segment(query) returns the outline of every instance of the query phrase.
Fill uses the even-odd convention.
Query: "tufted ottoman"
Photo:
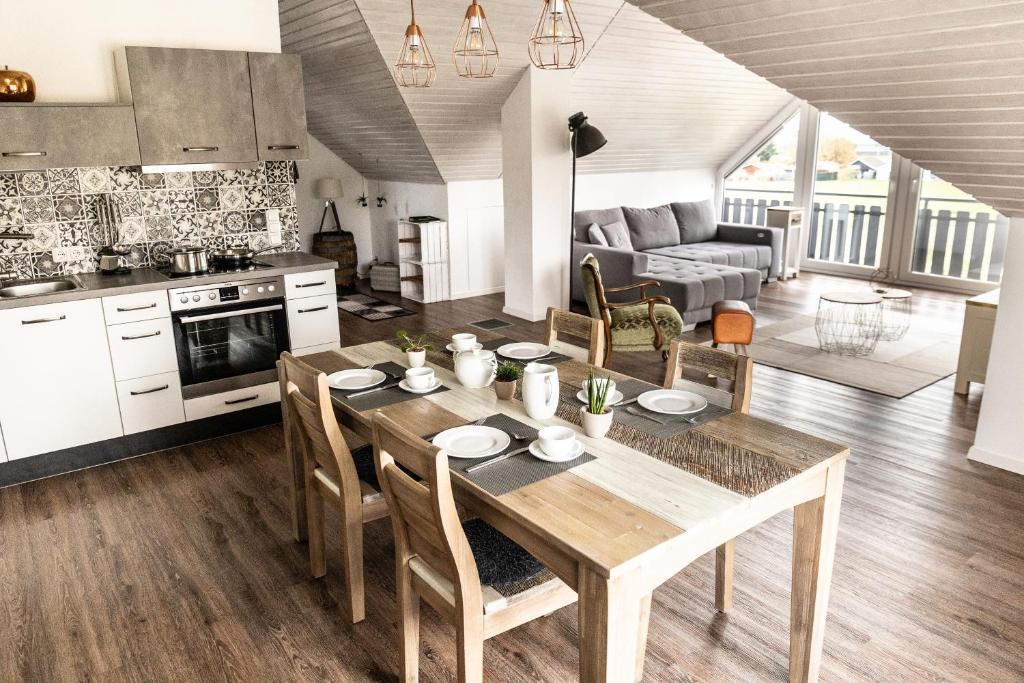
[[[762,277],[760,270],[671,258],[661,258],[651,253],[648,262],[648,271],[637,277],[649,277],[660,282],[662,287],[650,292],[670,297],[674,307],[678,310],[689,330],[697,323],[711,320],[713,307],[716,302],[724,300],[738,300],[746,303],[755,310]]]

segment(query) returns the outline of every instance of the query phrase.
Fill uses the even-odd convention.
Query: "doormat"
[[[364,294],[357,294],[353,295],[338,295],[338,308],[342,310],[370,321],[380,321],[414,314],[414,312]]]
[[[512,326],[513,323],[495,318],[494,318],[468,323],[472,326],[486,330],[494,330]]]

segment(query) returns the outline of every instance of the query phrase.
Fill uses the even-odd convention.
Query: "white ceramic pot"
[[[601,414],[593,414],[588,411],[586,406],[581,407],[582,423],[584,432],[588,437],[597,438],[602,438],[609,432],[613,419],[613,409],[607,408],[605,413]]]
[[[539,363],[530,363],[524,368],[522,380],[522,398],[527,413],[532,419],[542,420],[551,418],[555,413],[559,400],[558,370],[553,366]]]
[[[469,351],[455,352],[454,364],[456,376],[460,383],[469,388],[482,388],[490,386],[494,380],[497,367],[497,363],[494,352],[488,350],[474,349]]]
[[[426,350],[420,350],[418,351],[407,351],[407,357],[410,368],[418,368],[424,366],[426,359]]]

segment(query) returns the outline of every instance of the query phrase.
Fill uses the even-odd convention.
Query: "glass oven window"
[[[270,313],[264,312],[247,314],[240,310],[236,315],[208,320],[183,323],[192,383],[199,383],[256,372],[273,369],[279,353],[278,341],[280,334],[277,328],[277,317]]]

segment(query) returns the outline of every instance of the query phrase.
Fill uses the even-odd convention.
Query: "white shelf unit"
[[[424,223],[416,223],[401,219],[398,224],[398,249],[401,284],[401,296],[424,303],[430,303],[450,299],[448,224],[443,221]]]

